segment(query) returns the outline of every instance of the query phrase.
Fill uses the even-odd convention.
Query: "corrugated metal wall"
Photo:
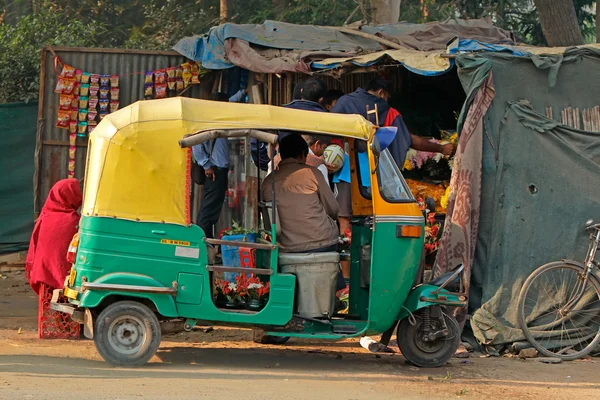
[[[55,182],[67,177],[69,154],[69,137],[68,130],[56,128],[57,111],[59,103],[59,95],[53,92],[57,81],[57,74],[54,68],[54,54],[65,63],[87,72],[102,74],[120,74],[120,108],[143,99],[144,72],[177,65],[187,61],[184,57],[173,51],[145,51],[118,49],[58,48],[42,49],[39,103],[34,185],[34,210],[37,217],[50,189]],[[83,179],[87,145],[86,139],[78,139],[76,158],[76,178]],[[205,98],[212,88],[213,80],[209,77],[200,85],[195,85],[183,95],[198,98]]]

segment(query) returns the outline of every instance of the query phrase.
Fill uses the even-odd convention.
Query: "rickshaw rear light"
[[[76,233],[70,243],[67,254],[67,261],[72,264],[75,263],[78,245],[79,243],[78,233]]]
[[[396,231],[400,231],[400,237],[405,237],[420,238],[422,235],[422,228],[421,226],[409,225],[400,226],[402,227]]]

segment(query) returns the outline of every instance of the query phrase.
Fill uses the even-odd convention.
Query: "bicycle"
[[[519,324],[526,338],[537,351],[545,356],[559,358],[566,361],[580,358],[590,353],[600,342],[600,280],[596,272],[600,265],[596,258],[597,251],[600,246],[600,223],[586,222],[586,229],[590,237],[590,243],[586,258],[583,263],[571,260],[563,260],[546,264],[536,269],[526,280],[519,295],[518,308]]]

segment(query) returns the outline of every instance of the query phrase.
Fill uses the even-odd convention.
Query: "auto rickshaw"
[[[263,105],[224,103],[176,97],[168,99],[140,101],[105,117],[90,135],[85,178],[84,198],[77,240],[72,249],[75,261],[62,289],[55,291],[52,308],[69,314],[84,325],[84,336],[93,339],[100,356],[114,366],[140,366],[149,361],[158,350],[161,339],[161,321],[182,320],[188,332],[199,322],[256,329],[271,338],[303,338],[336,340],[384,333],[388,340],[397,325],[397,342],[404,357],[416,366],[433,367],[445,364],[459,346],[460,329],[449,308],[466,306],[466,297],[457,285],[460,268],[427,284],[421,284],[424,231],[424,218],[400,172],[381,140],[390,134],[360,116],[320,113]],[[252,274],[268,279],[270,291],[267,303],[258,311],[226,309],[217,305],[213,295],[215,276],[224,272],[247,273],[247,268],[208,264],[207,245],[222,245],[223,240],[206,238],[204,232],[192,223],[190,203],[191,146],[219,137],[255,138],[272,146],[276,143],[280,130],[309,134],[322,134],[345,139],[351,162],[353,215],[350,254],[351,266],[349,306],[347,314],[325,313],[319,319],[298,314],[298,284],[295,274],[281,272],[280,260],[284,256],[277,241],[278,223],[277,215],[290,210],[278,210],[276,200],[269,208],[261,230],[263,234],[255,243],[230,241],[225,244],[255,249],[257,262]],[[357,153],[368,154],[368,171],[360,170]],[[69,303],[58,303],[61,294],[69,299]]]

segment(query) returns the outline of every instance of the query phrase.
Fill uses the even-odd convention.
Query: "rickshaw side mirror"
[[[376,158],[377,160],[381,154],[381,145],[379,139],[375,136],[374,136],[371,143],[370,147],[372,152]]]

